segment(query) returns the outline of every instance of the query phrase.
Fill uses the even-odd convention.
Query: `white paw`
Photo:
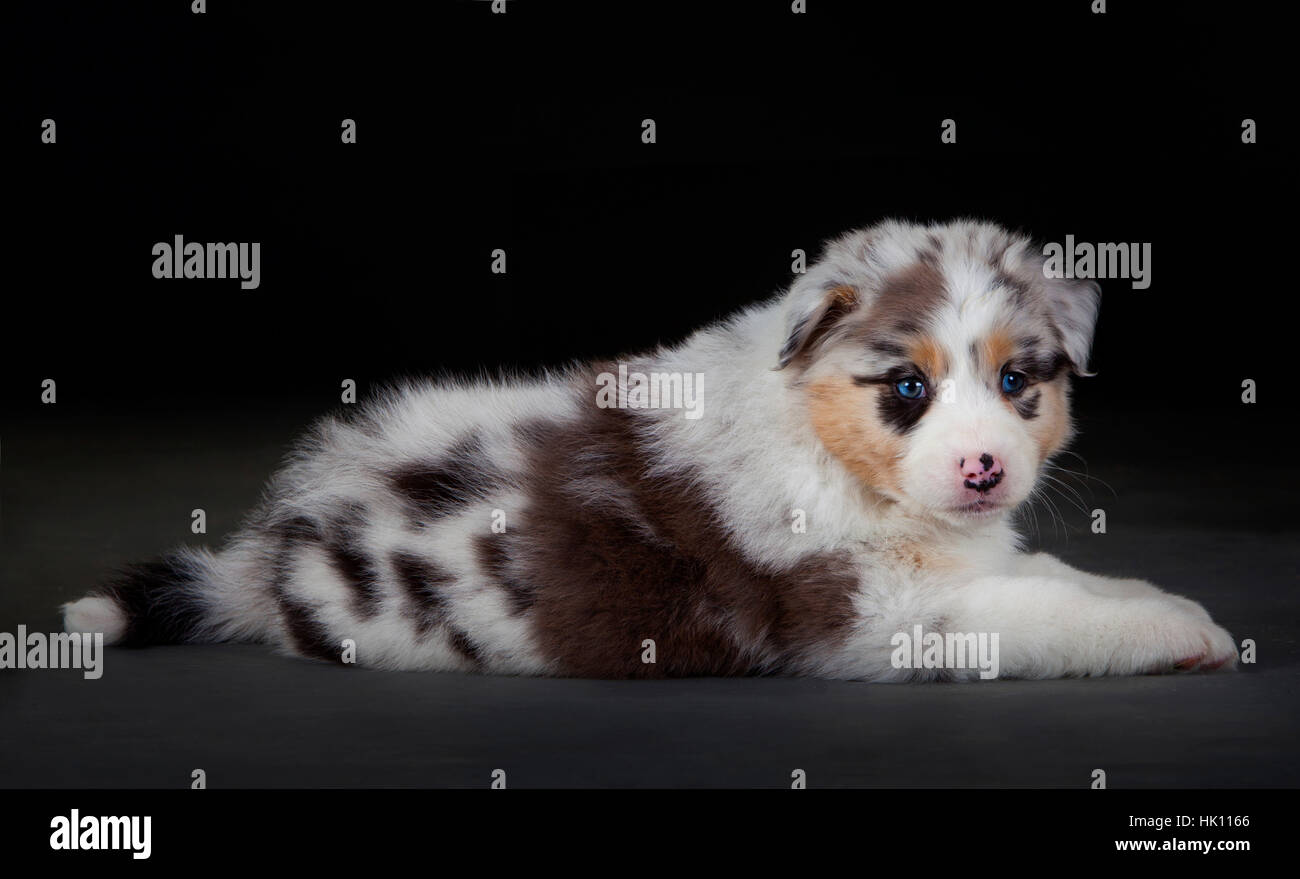
[[[108,598],[97,596],[88,596],[62,606],[65,631],[71,633],[103,633],[105,645],[116,643],[125,635],[127,621],[125,615],[115,602]]]
[[[1207,622],[1212,622],[1212,618],[1201,604],[1185,597],[1164,591],[1153,585],[1146,584],[1166,601],[1188,614]]]
[[[1147,597],[1158,596],[1192,615],[1208,621],[1212,618],[1199,603],[1178,595],[1170,593],[1147,581],[1139,579],[1118,579],[1105,584],[1102,594],[1132,597]]]
[[[1112,658],[1112,673],[1131,674],[1201,671],[1235,667],[1238,660],[1237,648],[1232,636],[1213,621],[1200,605],[1178,596],[1163,594],[1158,599],[1144,600],[1130,619],[1131,626],[1124,643]]]

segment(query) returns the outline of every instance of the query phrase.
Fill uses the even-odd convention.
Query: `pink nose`
[[[1006,474],[999,459],[986,452],[979,454],[960,458],[959,465],[964,487],[983,494],[990,491],[1000,483]]]

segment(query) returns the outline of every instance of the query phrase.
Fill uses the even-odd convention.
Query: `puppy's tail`
[[[223,604],[217,569],[218,557],[207,550],[184,548],[156,560],[129,566],[88,596],[63,605],[64,630],[71,633],[103,633],[105,643],[135,646],[231,640],[231,613]]]

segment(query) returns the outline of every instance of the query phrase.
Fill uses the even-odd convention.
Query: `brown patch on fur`
[[[313,607],[295,598],[288,588],[294,574],[294,562],[304,545],[314,543],[318,538],[319,526],[307,517],[298,516],[288,521],[269,526],[276,543],[271,565],[270,592],[277,606],[283,626],[294,648],[300,656],[342,663],[341,647]]]
[[[477,536],[474,541],[474,550],[477,562],[482,570],[495,581],[497,586],[504,592],[511,612],[515,614],[526,613],[536,603],[536,594],[532,586],[515,575],[511,568],[511,561],[507,546],[510,539],[508,533],[498,534],[485,532]]]
[[[1063,376],[1054,380],[1035,385],[1041,392],[1037,416],[1026,424],[1038,448],[1040,463],[1064,445],[1069,439],[1071,431],[1067,380]]]
[[[918,261],[937,268],[943,249],[943,242],[936,233],[927,233],[925,245],[919,248],[916,255]]]
[[[1015,336],[1005,327],[996,327],[978,343],[979,361],[982,367],[989,372],[996,373],[1017,353],[1017,347]]]
[[[818,656],[845,638],[855,615],[852,598],[859,578],[847,554],[812,554],[784,572],[760,568],[745,557],[719,522],[719,515],[686,468],[676,475],[646,475],[647,445],[640,430],[646,416],[632,410],[594,409],[577,423],[551,426],[530,453],[529,506],[499,540],[494,566],[525,580],[537,601],[529,613],[539,647],[562,675],[647,678],[796,672],[810,667]],[[642,663],[643,640],[655,640],[657,663]]]
[[[875,385],[861,386],[846,376],[830,376],[813,381],[808,387],[809,409],[813,426],[822,442],[850,471],[868,486],[896,494],[901,493],[899,463],[902,446],[900,438],[879,421],[877,400],[882,386]]]
[[[948,367],[946,355],[944,351],[935,340],[927,336],[917,336],[911,340],[908,350],[908,355],[913,363],[920,368],[928,379],[936,381],[946,375]]]
[[[875,335],[885,334],[908,335],[922,332],[926,318],[941,305],[947,297],[946,282],[943,274],[936,264],[917,262],[910,267],[892,275],[884,281],[879,292],[861,319],[862,328]]]
[[[452,576],[431,561],[419,555],[398,550],[391,555],[390,560],[398,579],[406,593],[407,601],[406,614],[414,619],[419,637],[424,638],[436,630],[442,630],[450,647],[476,669],[482,665],[483,657],[477,645],[467,634],[453,623],[446,589],[453,581]]]
[[[418,528],[430,521],[455,512],[466,505],[487,496],[488,492],[500,482],[499,475],[485,465],[481,439],[471,434],[450,447],[441,458],[435,460],[403,463],[384,475],[392,491],[402,498],[408,509],[412,528]]]
[[[857,304],[858,298],[858,291],[852,286],[846,284],[842,284],[832,288],[826,292],[829,302],[829,307],[852,308]]]

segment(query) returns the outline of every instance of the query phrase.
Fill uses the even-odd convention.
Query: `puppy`
[[[219,552],[188,548],[134,568],[65,609],[65,628],[126,645],[257,640],[305,657],[383,668],[603,677],[781,674],[884,681],[989,677],[936,647],[976,636],[995,646],[997,675],[1022,678],[1149,673],[1236,665],[1234,642],[1200,606],[1141,581],[1084,574],[1047,555],[1022,553],[1010,514],[1029,497],[1046,463],[1070,439],[1069,375],[1084,374],[1099,301],[1097,285],[1045,277],[1042,254],[1029,240],[992,224],[964,221],[927,226],[889,221],[839,237],[788,291],[672,346],[621,362],[592,364],[531,380],[399,387],[355,413],[321,420],[271,482],[263,504]],[[913,662],[915,634],[940,661]]]

